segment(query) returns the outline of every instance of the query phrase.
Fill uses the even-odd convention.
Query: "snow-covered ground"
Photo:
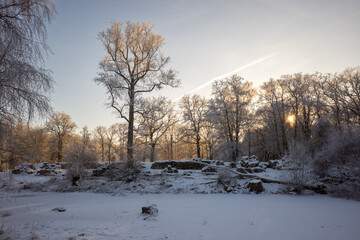
[[[280,170],[268,168],[261,172],[251,174],[250,178],[241,176],[234,168],[230,168],[228,163],[218,166],[214,164],[208,165],[216,168],[216,172],[200,170],[187,170],[165,171],[161,169],[151,169],[151,164],[146,163],[138,178],[128,183],[121,181],[114,181],[104,176],[94,176],[91,170],[73,186],[64,169],[56,169],[57,173],[52,176],[44,176],[34,173],[40,171],[44,165],[38,163],[35,169],[18,174],[0,173],[0,239],[69,239],[73,240],[92,239],[149,239],[154,240],[175,239],[264,239],[268,240],[295,239],[336,239],[357,240],[360,235],[360,202],[333,198],[329,196],[316,194],[313,190],[306,190],[303,195],[282,194],[287,186],[275,182],[287,180],[290,172],[284,168]],[[260,178],[276,180],[272,183],[262,182],[263,190],[260,194],[250,193],[247,184],[255,178]],[[141,207],[156,204],[159,211],[158,215],[150,218],[141,214]],[[54,208],[64,208],[66,212],[53,211]],[[224,178],[219,177],[225,172]]]
[[[108,194],[84,193],[56,193],[52,192],[42,193],[34,192],[2,195],[0,204],[3,224],[3,233],[0,237],[9,234],[14,239],[71,239],[130,239],[149,239],[153,240],[168,239],[174,240],[179,239],[264,239],[269,240],[338,239],[357,240],[360,234],[360,202],[338,199],[320,195],[302,196],[259,194],[261,195],[226,194],[132,194],[125,196],[112,196]],[[141,207],[155,203],[159,210],[158,216],[145,220],[141,213]],[[66,208],[65,212],[51,211],[58,207]]]

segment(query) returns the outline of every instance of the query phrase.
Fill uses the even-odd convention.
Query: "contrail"
[[[234,74],[240,71],[244,70],[253,66],[269,59],[278,54],[278,52],[275,52],[275,53],[268,55],[253,61],[238,68],[225,74],[218,76],[210,80],[196,88],[191,90],[186,94],[190,94],[202,89],[212,84],[212,82],[216,80],[225,78]],[[174,100],[177,101],[182,98],[180,97],[176,99]]]

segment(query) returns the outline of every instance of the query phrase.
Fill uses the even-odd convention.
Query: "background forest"
[[[238,75],[215,81],[213,85],[212,98],[207,99],[199,95],[186,95],[178,102],[172,102],[163,97],[142,98],[136,103],[140,110],[135,119],[135,143],[134,148],[136,161],[151,161],[167,159],[183,160],[196,157],[206,159],[219,159],[227,161],[234,161],[245,155],[256,155],[260,160],[265,161],[291,155],[304,163],[310,163],[323,176],[331,166],[348,167],[359,172],[360,139],[359,135],[360,113],[360,67],[345,69],[342,73],[326,74],[320,73],[308,74],[298,73],[290,75],[284,75],[279,79],[271,79],[257,89]],[[127,124],[118,123],[108,127],[100,126],[90,131],[86,126],[79,128],[65,112],[55,112],[44,126],[31,126],[8,115],[2,116],[1,127],[1,166],[3,170],[10,169],[23,162],[35,163],[44,161],[53,163],[61,161],[70,161],[74,154],[87,162],[106,161],[110,162],[126,160],[127,137]]]

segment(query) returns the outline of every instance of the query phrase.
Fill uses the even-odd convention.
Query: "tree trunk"
[[[173,148],[173,136],[171,133],[170,138],[170,159],[174,159]]]
[[[58,142],[58,150],[57,154],[58,162],[60,162],[62,158],[63,142],[61,137],[59,135]]]
[[[108,161],[110,165],[111,162],[111,143],[109,143],[108,154]]]
[[[248,129],[248,155],[250,158],[251,154],[251,132],[249,127]]]
[[[105,150],[104,147],[105,149],[104,144],[104,140],[101,140],[101,161],[104,162],[104,156]]]
[[[127,161],[130,163],[132,163],[134,159],[133,146],[133,140],[134,122],[134,97],[132,96],[130,96],[129,116],[128,133],[127,152]]]
[[[150,145],[151,147],[151,151],[150,162],[154,162],[155,160],[155,143],[151,143]]]
[[[197,154],[197,157],[200,158],[201,157],[200,142],[201,139],[199,135],[197,135],[196,138]]]

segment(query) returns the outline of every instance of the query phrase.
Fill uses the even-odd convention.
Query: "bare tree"
[[[336,74],[335,77],[339,79],[339,84],[336,89],[339,93],[339,100],[343,107],[348,111],[351,116],[349,116],[351,120],[350,121],[360,125],[360,66],[355,68],[348,68],[339,74]]]
[[[287,105],[286,99],[286,90],[287,90],[284,80],[276,80],[270,79],[269,81],[264,83],[261,87],[260,97],[259,100],[262,106],[260,113],[267,116],[268,121],[270,121],[265,124],[272,126],[268,129],[274,131],[276,147],[276,152],[273,154],[281,156],[288,151],[288,142],[286,134],[286,124],[285,124],[288,112],[289,112]]]
[[[60,161],[63,157],[63,151],[65,142],[67,139],[70,133],[76,128],[76,124],[72,121],[70,116],[69,115],[62,112],[56,112],[52,114],[50,119],[47,123],[47,129],[54,134],[55,134],[57,142],[57,160]]]
[[[180,105],[182,109],[183,118],[185,123],[184,129],[186,130],[185,135],[186,135],[195,140],[197,153],[197,157],[200,158],[201,156],[201,146],[200,146],[202,138],[201,134],[204,128],[207,124],[206,120],[207,114],[209,111],[208,105],[208,101],[203,97],[199,95],[195,94],[191,98],[190,95],[185,95],[182,99]]]
[[[138,96],[166,86],[170,86],[175,87],[179,85],[179,80],[176,79],[176,73],[172,69],[165,71],[166,64],[167,66],[171,58],[163,56],[161,49],[164,44],[164,38],[161,36],[152,32],[153,27],[147,23],[128,22],[124,25],[119,21],[112,24],[111,28],[99,33],[99,38],[102,42],[106,50],[106,55],[99,65],[100,71],[94,82],[104,85],[109,96],[109,106],[116,110],[120,117],[126,120],[128,124],[127,155],[129,163],[133,161],[134,125],[134,116],[138,111],[135,106]]]
[[[0,2],[0,118],[8,114],[18,117],[31,119],[37,113],[44,114],[49,112],[51,108],[49,103],[48,94],[51,90],[53,81],[49,71],[43,67],[43,55],[47,53],[49,49],[46,43],[46,24],[52,20],[55,12],[55,6],[52,0],[4,0]]]
[[[151,152],[150,157],[151,162],[155,161],[155,152],[156,146],[161,137],[166,133],[169,128],[175,124],[178,120],[174,112],[174,107],[172,103],[164,97],[160,97],[156,98],[152,98],[142,99],[139,104],[140,104],[141,113],[138,120],[139,124],[138,132],[140,136],[147,139],[148,144],[149,142]]]
[[[102,126],[97,126],[94,132],[95,139],[96,139],[100,146],[101,152],[101,161],[104,162],[105,156],[105,136],[106,128]]]
[[[106,151],[105,153],[107,157],[109,164],[110,164],[113,158],[113,154],[112,150],[114,147],[115,142],[115,137],[117,133],[117,126],[114,124],[112,125],[106,129],[105,134],[105,139]]]
[[[213,93],[214,99],[212,99],[210,117],[212,121],[218,129],[221,136],[226,142],[225,146],[231,148],[226,150],[231,153],[231,158],[234,162],[239,154],[239,146],[241,139],[241,134],[245,133],[247,129],[246,125],[250,104],[256,93],[252,87],[252,84],[248,82],[244,82],[243,78],[237,75],[234,75],[229,78],[215,81],[213,85]]]
[[[121,160],[126,159],[126,151],[127,147],[126,145],[127,139],[127,135],[128,127],[126,123],[116,123],[115,125],[117,129],[116,134],[118,143],[117,154],[119,159]]]

